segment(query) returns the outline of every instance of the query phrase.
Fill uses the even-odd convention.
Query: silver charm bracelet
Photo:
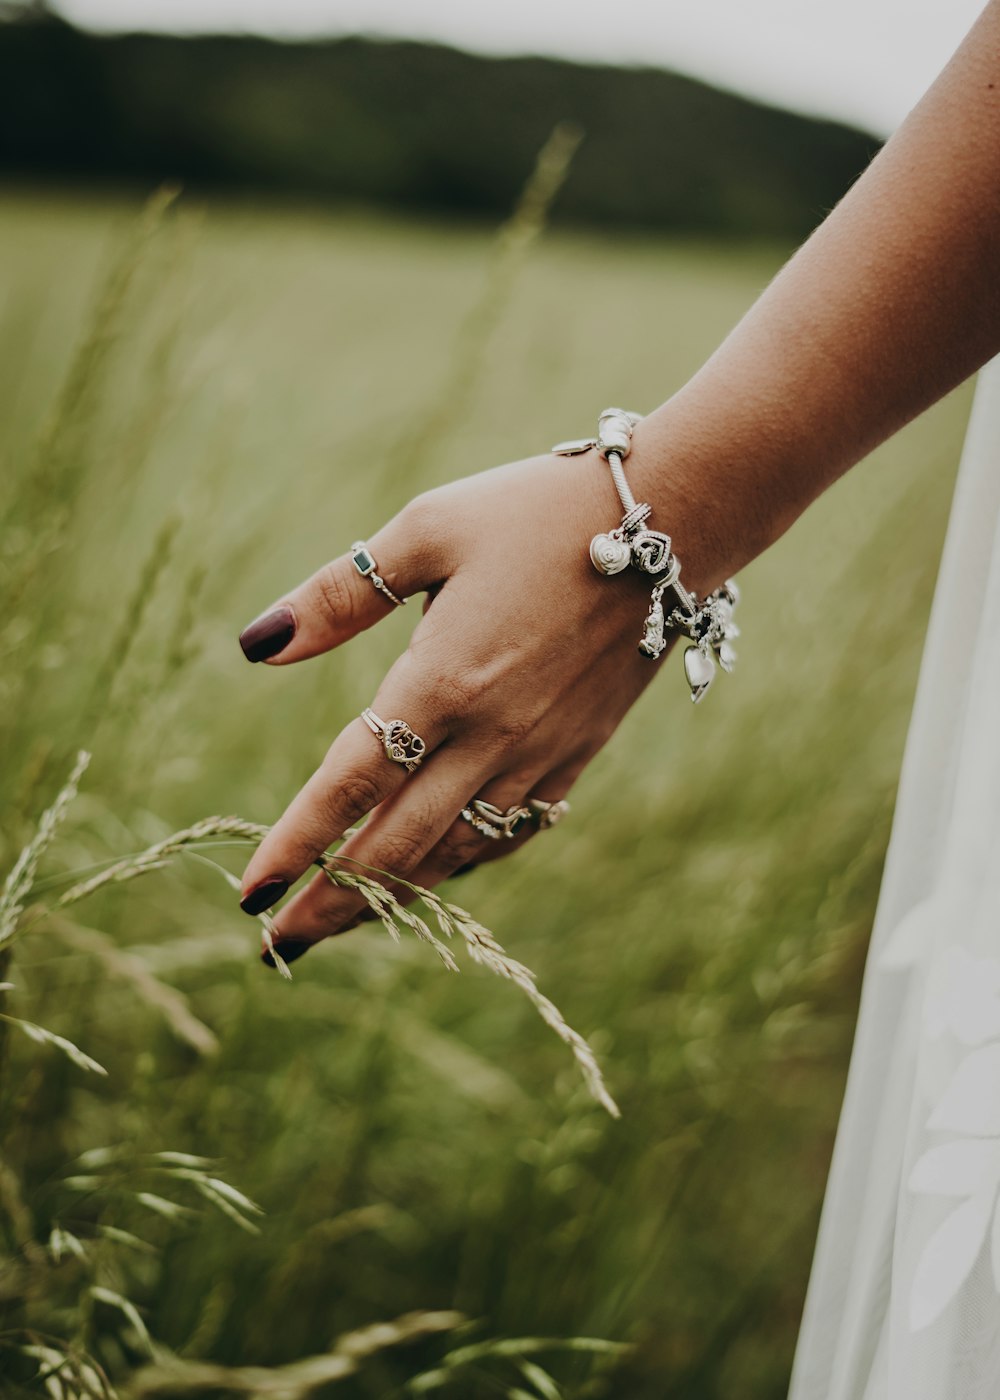
[[[650,603],[638,649],[643,656],[657,660],[667,646],[666,632],[675,631],[687,636],[692,644],[684,650],[684,670],[694,704],[702,699],[716,675],[716,660],[725,672],[731,672],[737,658],[730,641],[740,634],[732,615],[741,595],[735,580],[730,580],[701,600],[680,582],[680,560],[673,554],[671,537],[660,531],[645,528],[653,509],[648,504],[636,502],[625,476],[623,462],[630,452],[633,428],[642,416],[617,408],[608,408],[600,415],[597,437],[557,443],[551,450],[557,455],[570,456],[596,449],[607,462],[624,513],[617,528],[595,536],[590,543],[590,558],[597,572],[610,577],[631,566],[654,577]],[[664,596],[669,594],[668,607],[664,608]]]

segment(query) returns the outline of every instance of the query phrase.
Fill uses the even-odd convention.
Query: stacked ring
[[[569,810],[568,801],[549,802],[531,797],[524,805],[515,805],[504,810],[480,799],[473,799],[461,813],[461,817],[483,835],[493,840],[512,839],[519,834],[527,822],[533,822],[537,830],[545,830],[556,824]]]
[[[480,799],[473,799],[461,813],[462,818],[483,835],[491,839],[513,839],[533,815],[527,806],[516,805],[504,810]]]

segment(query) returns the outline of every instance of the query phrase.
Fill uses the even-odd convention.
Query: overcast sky
[[[776,103],[857,122],[881,134],[893,130],[943,65],[985,4],[985,0],[504,0],[498,5],[475,0],[58,0],[58,9],[76,23],[103,29],[159,29],[190,32],[246,30],[283,36],[358,33],[433,39],[488,53],[539,53],[673,68]]]

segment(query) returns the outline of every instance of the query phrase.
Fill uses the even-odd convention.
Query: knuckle
[[[423,666],[423,684],[429,693],[435,697],[435,707],[447,723],[468,717],[478,710],[487,689],[487,682],[484,674],[476,667],[464,667],[460,669],[437,661]]]
[[[436,853],[435,865],[445,871],[450,872],[479,856],[488,839],[477,833],[463,820],[456,826],[450,829],[440,841]]]
[[[315,576],[316,591],[321,609],[330,620],[340,624],[351,623],[356,610],[356,597],[341,566],[335,561],[324,566]]]
[[[406,874],[412,871],[419,863],[424,853],[426,844],[418,830],[402,828],[396,831],[386,832],[380,837],[377,851],[373,853],[372,864],[390,874]]]
[[[379,785],[371,775],[362,771],[342,774],[328,789],[326,798],[329,816],[334,826],[347,824],[366,814],[379,804],[384,795]]]
[[[408,531],[413,532],[422,540],[437,537],[446,517],[446,511],[438,490],[432,489],[413,497],[400,513]]]
[[[289,863],[298,872],[306,870],[312,862],[327,849],[331,839],[331,825],[324,813],[317,811],[303,819],[289,845]]]
[[[493,723],[494,735],[499,746],[505,752],[522,746],[529,738],[535,726],[535,720],[529,715],[512,711],[507,711],[495,716]]]

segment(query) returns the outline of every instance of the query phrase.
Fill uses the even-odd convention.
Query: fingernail
[[[254,621],[240,634],[239,643],[247,659],[254,663],[269,659],[284,650],[295,634],[296,620],[291,608],[285,604],[273,609]]]
[[[293,962],[306,953],[313,946],[309,941],[288,939],[275,944],[276,950],[286,964]],[[270,950],[266,948],[261,955],[262,963],[271,968],[275,968],[276,964]]]
[[[289,882],[279,877],[267,880],[252,889],[240,902],[241,910],[250,915],[257,915],[268,909],[286,893],[289,887]]]

